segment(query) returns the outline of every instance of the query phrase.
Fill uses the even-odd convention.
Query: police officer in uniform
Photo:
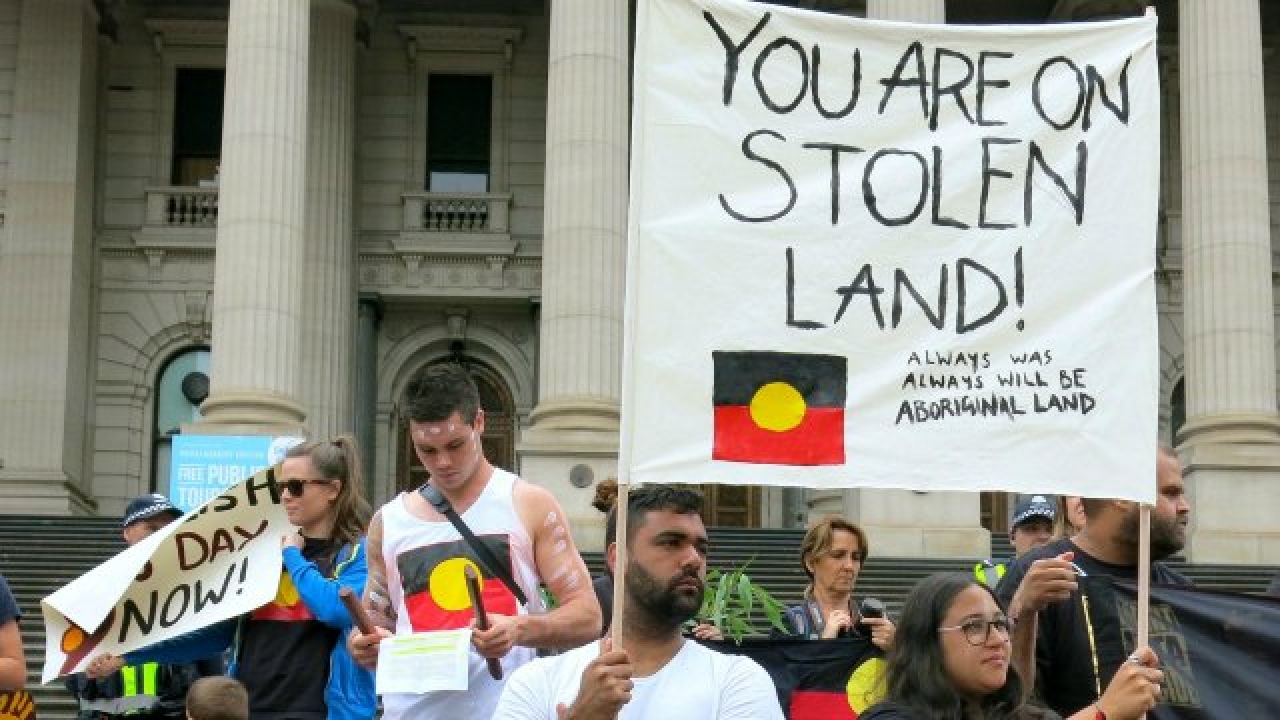
[[[1010,539],[1014,548],[1015,558],[1032,549],[1048,543],[1053,537],[1055,514],[1055,500],[1052,496],[1035,495],[1017,504],[1011,518]],[[1007,562],[996,562],[992,559],[986,559],[976,564],[973,569],[974,574],[978,581],[994,588],[1007,570]]]

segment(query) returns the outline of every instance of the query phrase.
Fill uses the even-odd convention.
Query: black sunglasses
[[[328,484],[333,481],[326,479],[304,479],[292,478],[280,484],[288,494],[294,497],[301,497],[307,484]]]

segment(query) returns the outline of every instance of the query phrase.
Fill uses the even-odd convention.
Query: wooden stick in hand
[[[467,588],[475,615],[476,628],[482,630],[488,629],[489,625],[481,594],[479,578],[474,567],[467,565],[464,569]],[[493,679],[500,680],[503,676],[503,671],[499,660],[495,658],[486,658],[489,673]]]
[[[367,635],[376,633],[375,625],[369,617],[361,603],[350,588],[344,587],[339,590],[340,598],[360,632]]]

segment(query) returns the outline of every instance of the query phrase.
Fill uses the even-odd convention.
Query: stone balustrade
[[[404,213],[403,230],[408,232],[493,233],[509,233],[509,210],[511,195],[498,193],[434,193],[424,192],[402,194]]]
[[[219,194],[218,187],[188,187],[167,186],[146,188],[146,209],[145,226],[150,227],[209,228],[217,226]]]

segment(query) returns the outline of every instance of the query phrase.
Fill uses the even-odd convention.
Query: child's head
[[[248,720],[249,716],[248,696],[244,686],[236,679],[224,676],[202,677],[192,684],[186,697],[186,712],[188,720]]]

